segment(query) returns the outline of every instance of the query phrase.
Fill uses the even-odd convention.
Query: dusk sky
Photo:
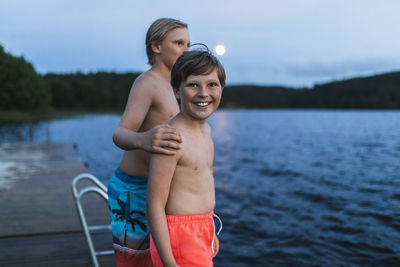
[[[143,71],[148,69],[144,43],[146,30],[154,20],[161,17],[173,17],[188,23],[192,43],[201,42],[213,49],[219,43],[226,47],[226,54],[219,57],[226,69],[228,84],[241,84],[283,85],[299,87],[335,80],[400,70],[400,1],[394,0],[377,1],[365,0],[342,0],[330,1],[326,0],[234,1],[219,1],[213,0],[191,1],[175,0],[129,1],[23,0],[0,0],[0,43],[6,51],[19,56],[23,55],[41,73],[55,72],[59,73],[101,71],[125,72],[130,71]]]

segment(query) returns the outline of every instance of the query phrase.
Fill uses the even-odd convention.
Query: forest
[[[227,87],[223,94],[222,103],[222,107],[245,108],[283,108],[288,109],[292,108],[335,109],[400,109],[400,71],[372,76],[355,78],[316,85],[311,88],[293,89],[294,88],[243,85]]]
[[[121,73],[109,72],[56,74],[50,73],[43,75],[37,73],[31,63],[27,62],[23,57],[16,57],[8,53],[0,45],[0,110],[4,111],[11,110],[22,110],[27,111],[49,109],[59,109],[78,108],[88,110],[97,109],[95,110],[108,109],[123,110],[132,84],[140,73]],[[220,108],[271,109],[275,108],[288,109],[310,108],[315,109],[400,109],[400,71],[366,77],[361,77],[315,85],[311,88],[294,88],[275,86],[265,86],[243,85],[227,86],[224,90]]]

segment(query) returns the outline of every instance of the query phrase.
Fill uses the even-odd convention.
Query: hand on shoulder
[[[180,144],[182,141],[179,131],[173,127],[167,124],[163,124],[155,127],[151,129],[146,132],[146,137],[144,149],[146,151],[154,153],[159,153],[169,155],[176,155],[176,150],[180,150]]]

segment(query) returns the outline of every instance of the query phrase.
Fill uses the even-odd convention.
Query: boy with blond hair
[[[181,21],[169,18],[162,18],[153,22],[147,31],[146,40],[146,51],[151,68],[139,76],[134,83],[131,89],[126,107],[120,122],[113,135],[113,140],[116,145],[125,151],[118,167],[111,178],[108,189],[113,239],[113,245],[117,267],[130,266],[151,266],[151,260],[149,248],[149,230],[146,213],[147,178],[150,158],[152,152],[172,155],[179,151],[181,141],[180,132],[166,123],[179,112],[179,107],[170,84],[170,76],[171,70],[177,58],[189,48],[190,40],[187,25]]]
[[[174,155],[167,155],[156,153],[151,156],[148,185],[147,208],[151,234],[150,247],[152,259],[155,266],[174,266],[187,267],[205,266],[209,267],[213,265],[212,259],[218,251],[218,239],[216,238],[213,219],[214,215],[215,199],[214,180],[212,170],[214,151],[214,146],[211,137],[211,129],[206,121],[209,116],[213,114],[219,105],[223,89],[225,85],[225,71],[219,61],[208,51],[190,51],[182,54],[175,63],[171,73],[171,84],[180,103],[180,112],[168,123],[179,131],[182,139],[181,149]]]

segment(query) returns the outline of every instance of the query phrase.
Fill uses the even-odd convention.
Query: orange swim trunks
[[[213,266],[214,242],[214,227],[215,229],[213,218],[215,216],[213,212],[202,214],[174,215],[167,215],[167,221],[173,255],[177,264],[181,267],[208,267]],[[150,249],[152,261],[154,266],[159,267],[163,266],[152,238],[150,238]]]

